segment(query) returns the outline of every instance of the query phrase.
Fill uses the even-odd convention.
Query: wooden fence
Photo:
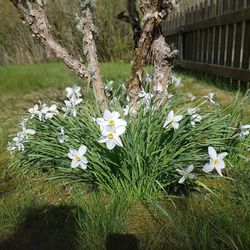
[[[175,47],[179,50],[179,54],[177,64],[184,68],[217,76],[223,77],[223,79],[230,79],[230,83],[245,82],[250,82],[250,0],[206,0],[197,5],[193,6],[186,10],[181,12],[177,12],[172,14],[162,27],[166,40],[170,44],[175,44]]]

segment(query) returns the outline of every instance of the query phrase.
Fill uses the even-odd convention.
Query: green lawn
[[[233,180],[221,179],[208,180],[207,182],[216,195],[204,190],[192,193],[187,196],[170,197],[166,200],[161,201],[161,206],[165,208],[168,214],[160,213],[159,207],[151,205],[147,206],[140,201],[134,201],[127,215],[126,211],[126,197],[120,196],[109,200],[106,194],[96,194],[83,184],[68,185],[65,180],[47,180],[54,175],[45,173],[21,175],[8,169],[11,160],[6,153],[6,145],[9,134],[16,130],[16,125],[23,112],[33,105],[38,99],[45,100],[52,97],[62,96],[65,86],[76,84],[84,85],[81,79],[74,76],[63,64],[57,63],[0,67],[0,196],[0,249],[75,249],[80,248],[105,249],[104,244],[109,249],[250,249],[250,167],[249,160],[244,159],[239,162],[232,161],[233,165],[229,168],[230,176]],[[200,96],[205,95],[210,91],[215,92],[219,101],[226,106],[231,103],[236,93],[220,89],[206,80],[201,80],[194,76],[181,73],[185,87],[181,91],[190,92]],[[102,64],[102,73],[105,79],[120,81],[129,75],[130,65],[121,63]],[[250,121],[249,117],[250,105],[246,105],[243,109],[243,118],[246,123]],[[127,248],[117,247],[117,242],[124,242],[128,244]],[[79,228],[74,219],[77,215],[81,215]],[[83,91],[88,91],[86,86]],[[112,248],[113,244],[117,248]]]

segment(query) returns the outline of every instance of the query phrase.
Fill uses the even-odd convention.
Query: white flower
[[[181,88],[185,85],[183,85],[181,77],[176,77],[175,75],[172,75],[171,79],[172,77],[172,82],[173,82],[176,88]]]
[[[37,104],[32,108],[29,109],[28,112],[31,113],[31,119],[36,115],[37,115],[39,120],[41,121],[53,118],[53,116],[59,113],[55,104],[49,107],[48,108],[47,104],[42,104],[39,100],[39,105]]]
[[[71,87],[67,87],[66,90],[67,94],[66,95],[68,99],[74,98],[77,99],[82,96],[81,91],[81,87],[77,86],[73,86],[71,89]]]
[[[70,150],[68,154],[68,157],[72,160],[71,165],[72,168],[77,168],[78,166],[82,169],[84,170],[88,167],[87,166],[88,161],[86,157],[84,156],[87,150],[87,147],[83,145],[77,150],[71,149]]]
[[[145,91],[142,87],[142,89],[139,94],[138,96],[142,101],[144,105],[145,103],[146,108],[149,108],[150,106],[151,101],[154,96],[153,94],[145,92]]]
[[[118,128],[119,127],[126,127],[127,123],[125,120],[119,118],[120,116],[120,114],[119,113],[115,111],[111,112],[109,110],[105,110],[102,118],[97,118],[96,121],[99,125],[101,130],[102,131],[106,129],[107,131],[107,127],[111,128],[112,127]]]
[[[195,127],[196,123],[200,123],[202,119],[202,118],[199,114],[195,113],[199,110],[196,108],[188,108],[187,113],[188,111],[188,113],[191,117],[191,124],[194,128]]]
[[[20,133],[17,134],[16,137],[13,138],[13,142],[15,142],[15,145],[18,151],[24,151],[25,148],[23,144],[24,138],[24,134],[20,132]]]
[[[187,111],[190,116],[191,116],[197,113],[198,109],[196,108],[188,108],[188,110]]]
[[[71,116],[76,117],[77,113],[77,111],[76,106],[80,104],[82,102],[82,98],[71,98],[70,100],[66,100],[64,101],[66,106],[62,108],[62,111],[65,113],[64,116],[70,115]]]
[[[196,98],[190,91],[187,95],[191,100],[192,103]]]
[[[250,131],[249,133],[250,127],[250,125],[247,124],[245,125],[240,124],[240,131],[241,129],[240,133],[240,137],[243,138],[244,138],[249,135]]]
[[[202,97],[208,100],[210,105],[213,106],[219,106],[219,103],[218,103],[213,100],[214,96],[214,93],[210,92],[209,91],[208,96],[204,96]]]
[[[39,113],[40,113],[38,104],[37,104],[35,105],[33,106],[35,107],[28,109],[29,114],[30,112],[31,114],[31,120],[35,115],[39,115]]]
[[[169,128],[171,125],[174,129],[175,130],[179,128],[179,121],[181,121],[183,117],[182,115],[176,115],[176,117],[173,110],[172,110],[168,113],[166,122],[164,124],[164,128]]]
[[[49,119],[54,118],[52,117],[60,112],[57,110],[57,106],[55,104],[49,107],[44,107],[41,112],[43,113],[41,114],[44,114],[45,119]]]
[[[35,130],[31,129],[27,129],[26,126],[26,122],[27,124],[28,119],[23,119],[21,123],[21,129],[22,129],[20,133],[19,131],[19,133],[23,139],[28,139],[29,135],[34,135],[36,133]]]
[[[182,184],[184,183],[186,179],[194,179],[195,177],[195,175],[191,173],[193,171],[194,167],[195,166],[191,165],[185,169],[177,169],[177,171],[181,176],[182,174],[182,176],[178,182],[178,183]]]
[[[68,141],[68,136],[66,135],[65,134],[64,128],[62,127],[61,126],[60,132],[58,136],[58,139],[59,143],[63,144],[65,141]]]
[[[123,144],[120,138],[120,134],[121,136],[125,131],[125,127],[123,126],[121,126],[117,128],[113,127],[109,127],[106,129],[102,130],[102,137],[99,139],[98,140],[99,143],[106,143],[107,148],[110,150],[111,150],[117,145],[121,147],[123,147]]]
[[[208,151],[210,158],[210,162],[204,165],[203,170],[204,172],[208,173],[212,171],[215,168],[219,175],[222,176],[221,170],[225,168],[225,164],[223,160],[228,154],[227,152],[224,152],[217,155],[217,154],[216,150],[212,147],[208,147]]]

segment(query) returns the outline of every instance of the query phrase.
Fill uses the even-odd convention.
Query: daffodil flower
[[[218,103],[213,100],[214,96],[214,93],[210,92],[209,91],[208,96],[203,96],[204,99],[208,100],[210,105],[213,106],[219,106],[219,103]]]
[[[71,163],[71,168],[75,168],[79,167],[84,170],[88,167],[87,166],[88,161],[86,157],[84,156],[87,150],[87,147],[83,145],[77,150],[73,149],[70,149],[69,154],[68,152],[68,157],[72,160]]]
[[[44,113],[45,119],[49,119],[54,118],[52,117],[60,112],[57,110],[57,106],[55,104],[49,107],[47,107],[42,110],[43,115]]]
[[[202,119],[202,117],[198,114],[197,113],[198,109],[196,108],[188,108],[187,113],[188,111],[188,113],[191,117],[191,124],[194,128],[196,124],[196,123],[200,123]]]
[[[177,169],[177,171],[181,176],[182,174],[182,176],[178,182],[179,184],[183,184],[184,183],[186,179],[193,179],[195,178],[195,174],[191,173],[193,171],[194,167],[195,166],[191,165],[185,169]]]
[[[77,99],[81,97],[82,96],[81,91],[81,87],[77,86],[73,86],[71,89],[71,87],[67,87],[66,90],[67,94],[66,95],[68,99],[74,98]]]
[[[186,95],[190,98],[191,102],[192,102],[197,98],[190,92]]]
[[[60,132],[58,138],[59,143],[63,144],[65,141],[68,141],[68,136],[66,135],[65,134],[64,128],[62,127],[61,126]]]
[[[107,129],[102,130],[102,137],[99,139],[98,140],[99,143],[106,143],[107,148],[110,150],[111,150],[117,145],[121,147],[123,147],[123,144],[120,138],[120,137],[125,131],[125,127],[123,126],[121,126],[117,128],[111,127],[107,127]]]
[[[249,135],[250,131],[249,133],[250,127],[250,125],[247,124],[245,125],[240,124],[240,131],[241,129],[240,133],[240,137],[243,138],[244,138]]]
[[[66,106],[62,108],[62,110],[65,114],[63,115],[65,116],[69,115],[70,116],[76,117],[77,113],[77,111],[76,106],[80,104],[82,102],[82,98],[71,98],[70,100],[66,100],[64,101]]]
[[[164,128],[166,128],[173,127],[175,131],[176,130],[179,128],[179,122],[182,120],[183,116],[181,115],[175,115],[173,110],[172,110],[168,113],[166,122],[164,124]]]
[[[106,127],[113,128],[124,127],[125,130],[125,128],[127,124],[128,123],[124,120],[119,118],[120,116],[120,114],[119,113],[115,111],[111,112],[109,110],[105,110],[102,118],[97,118],[96,121],[100,127],[101,131],[102,131],[108,128]]]
[[[222,152],[224,153],[217,154],[216,150],[211,146],[209,147],[208,148],[208,153],[210,157],[210,162],[204,165],[203,170],[203,171],[207,173],[211,172],[215,168],[219,175],[222,176],[223,176],[221,170],[225,168],[225,164],[223,160],[228,154],[227,152]]]
[[[175,86],[177,88],[181,88],[185,85],[183,85],[181,77],[177,77],[174,75],[171,76],[172,80],[172,84],[173,82]]]
[[[154,95],[150,93],[145,92],[145,91],[146,90],[142,89],[139,94],[138,96],[141,100],[144,105],[145,103],[145,107],[148,108],[149,108],[153,97],[154,97]]]
[[[33,108],[28,109],[28,112],[31,113],[31,120],[35,115],[39,115],[39,111],[40,113],[38,104],[35,104]]]

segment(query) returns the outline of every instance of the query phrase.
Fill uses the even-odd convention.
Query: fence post
[[[184,34],[183,29],[181,26],[178,33],[178,42],[179,46],[178,50],[179,52],[179,56],[178,56],[180,61],[184,60],[183,59],[183,40],[184,40],[183,38]]]

